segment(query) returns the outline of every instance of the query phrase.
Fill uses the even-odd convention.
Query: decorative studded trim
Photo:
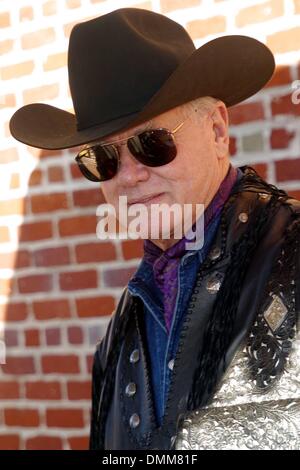
[[[279,257],[274,265],[266,288],[265,297],[268,300],[262,305],[255,322],[250,333],[246,350],[249,358],[249,368],[250,376],[254,383],[258,391],[266,392],[275,385],[280,378],[285,368],[287,359],[292,347],[292,341],[295,336],[298,312],[296,307],[295,296],[296,262],[299,262],[300,254],[300,220],[294,220],[287,230]]]

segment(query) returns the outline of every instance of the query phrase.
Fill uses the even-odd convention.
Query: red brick
[[[72,450],[88,450],[89,448],[89,436],[84,436],[80,437],[76,436],[74,437],[72,437],[68,438],[68,442],[71,449]]]
[[[300,190],[289,190],[288,192],[289,196],[295,199],[300,200]]]
[[[21,250],[18,252],[14,252],[0,253],[0,266],[3,268],[8,269],[12,269],[31,266],[30,265],[30,255],[28,251],[26,250]]]
[[[94,263],[98,262],[109,261],[116,259],[116,254],[115,245],[110,242],[97,242],[93,243],[86,243],[75,246],[76,254],[76,261],[79,263],[94,262]]]
[[[70,260],[69,248],[67,246],[47,248],[37,250],[33,253],[34,259],[36,266],[55,266],[69,264]]]
[[[18,173],[14,173],[11,175],[10,188],[11,189],[16,189],[20,187],[20,175]]]
[[[0,436],[0,450],[19,450],[20,448],[20,436],[16,434],[3,434],[1,435]]]
[[[92,373],[93,363],[93,354],[92,356],[91,354],[86,357],[86,362],[87,370],[88,374],[91,374]]]
[[[236,155],[237,151],[237,139],[234,137],[230,137],[229,142],[229,150],[230,156],[232,156]]]
[[[199,0],[161,0],[160,2],[161,8],[161,12],[164,13],[170,12],[177,9],[186,8],[199,5]]]
[[[7,304],[0,304],[0,321],[9,322],[17,322],[25,320],[27,317],[27,305],[23,302],[11,302]]]
[[[3,163],[9,163],[14,162],[19,160],[17,148],[8,148],[6,149],[1,149],[0,152],[0,162]]]
[[[137,268],[136,267],[133,267],[129,268],[123,268],[108,270],[104,271],[103,277],[104,279],[105,286],[110,287],[122,287],[126,285],[131,277],[133,275]]]
[[[108,296],[99,297],[85,298],[76,299],[76,306],[78,318],[79,317],[83,318],[87,317],[106,316],[111,314],[115,307],[115,302],[113,297]]]
[[[277,65],[273,76],[266,86],[267,87],[274,87],[288,84],[292,82],[291,73],[290,67],[285,65]]]
[[[53,99],[57,97],[59,93],[59,85],[57,84],[53,84],[51,85],[46,85],[39,87],[34,88],[23,91],[23,101],[25,105],[33,102],[37,102],[49,100]]]
[[[53,28],[46,28],[48,29],[43,29],[29,33],[26,34],[21,37],[21,44],[23,49],[31,49],[42,46],[46,44],[48,44],[54,41],[55,37],[55,32]]]
[[[29,75],[33,72],[34,66],[34,62],[32,61],[26,61],[28,62],[24,62],[4,67],[2,67],[0,71],[2,80],[10,80],[12,79],[21,77],[25,75]]]
[[[61,237],[69,236],[87,234],[92,234],[90,233],[96,234],[96,230],[97,220],[96,216],[82,216],[80,217],[62,218],[59,222],[59,233]]]
[[[68,300],[64,299],[55,299],[57,300],[41,301],[33,301],[33,309],[36,320],[45,320],[57,318],[69,318],[71,315],[70,306]]]
[[[0,42],[0,55],[6,54],[6,53],[10,52],[13,48],[14,41],[11,39],[7,39],[5,40]]]
[[[67,383],[68,399],[71,400],[81,400],[83,399],[90,400],[91,396],[91,382],[89,381],[71,381]]]
[[[300,116],[300,106],[293,103],[291,98],[291,94],[287,94],[289,95],[279,96],[273,99],[271,103],[272,114],[275,115],[286,114]]]
[[[59,274],[59,284],[61,290],[72,290],[83,289],[96,288],[98,285],[97,272],[94,270],[85,270],[87,271],[71,272],[63,272]]]
[[[43,4],[43,14],[44,16],[48,16],[56,14],[57,9],[56,8],[56,1],[54,0],[50,0]]]
[[[94,206],[105,203],[106,202],[103,194],[101,189],[99,187],[95,189],[90,189],[78,190],[73,192],[73,197],[74,205],[79,207]]]
[[[43,435],[40,435],[40,436],[27,439],[25,445],[26,450],[63,450],[63,446],[62,439],[59,437]]]
[[[71,177],[76,180],[80,179],[84,180],[85,178],[81,172],[77,164],[75,163],[70,165]]]
[[[29,427],[35,427],[39,426],[39,414],[37,410],[28,409],[24,410],[12,409],[4,409],[5,424],[8,426]]]
[[[69,373],[71,374],[75,374],[80,372],[79,363],[79,358],[74,355],[49,355],[47,356],[43,356],[41,361],[43,373],[58,373],[65,374]]]
[[[67,8],[72,9],[77,8],[81,6],[81,1],[79,0],[66,0],[66,4]]]
[[[61,342],[61,332],[59,328],[49,328],[45,330],[46,339],[46,343],[48,346],[59,345]]]
[[[288,147],[291,140],[293,140],[294,136],[295,136],[295,132],[293,131],[290,132],[283,128],[284,129],[273,129],[271,133],[270,142],[272,150],[273,149],[281,149],[286,148]]]
[[[31,188],[31,186],[35,186],[41,184],[42,180],[42,171],[38,169],[36,169],[31,173],[28,184]]]
[[[300,180],[300,158],[296,158],[298,159],[287,159],[275,162],[276,174],[276,178],[278,182]]]
[[[6,364],[0,366],[2,370],[5,374],[12,374],[16,375],[31,374],[36,372],[35,370],[34,361],[33,357],[27,357],[23,355],[24,356],[8,356],[6,359]]]
[[[5,328],[4,333],[4,340],[6,347],[13,347],[18,346],[19,341],[18,338],[18,330],[13,330]],[[1,387],[1,382],[0,385]]]
[[[82,344],[83,342],[83,332],[82,328],[73,326],[75,327],[69,327],[67,331],[68,336],[68,340],[70,344]]]
[[[43,194],[31,196],[31,202],[32,212],[34,213],[51,212],[68,208],[67,195],[64,193],[56,193],[52,194]]]
[[[19,387],[19,383],[14,381],[4,382],[2,379],[0,382],[0,399],[3,400],[7,399],[10,400],[19,398],[20,394]]]
[[[260,176],[265,180],[267,180],[267,172],[268,168],[267,164],[263,163],[259,164],[251,164],[251,165],[259,175]]]
[[[63,168],[59,166],[48,167],[48,178],[49,182],[59,182],[64,181],[64,175]]]
[[[60,400],[62,395],[61,394],[61,384],[57,381],[51,381],[47,382],[43,381],[36,381],[32,382],[25,382],[25,395],[26,399],[41,400]]]
[[[229,109],[229,119],[231,125],[237,125],[252,121],[263,120],[265,116],[263,107],[262,103],[258,102],[253,103],[241,104]]]
[[[40,331],[37,329],[28,329],[24,331],[25,339],[25,345],[31,347],[39,346],[40,344]]]
[[[44,62],[43,67],[44,71],[48,71],[57,69],[63,67],[67,66],[67,53],[63,52],[64,53],[59,53],[53,54],[47,57],[47,60]]]
[[[5,107],[15,107],[16,105],[16,98],[14,94],[6,94],[8,95],[4,95],[0,96],[0,108]]]
[[[238,27],[243,27],[250,24],[264,22],[270,19],[284,15],[284,9],[283,0],[271,0],[266,2],[245,8],[241,9],[236,16],[235,22]]]
[[[44,159],[50,157],[56,157],[62,155],[62,151],[60,150],[56,150],[40,149],[28,146],[27,147],[28,152],[32,155],[37,159]]]
[[[24,213],[24,200],[22,199],[12,199],[10,200],[0,201],[0,212],[2,216],[11,215],[23,215]]]
[[[19,239],[21,242],[25,242],[45,239],[52,238],[53,234],[52,229],[52,223],[49,221],[44,221],[42,222],[25,223],[20,227],[19,234]]]
[[[13,292],[14,283],[13,279],[5,278],[1,279],[0,280],[0,295],[7,296],[11,295]]]
[[[17,281],[18,283],[19,292],[24,294],[28,293],[41,292],[48,292],[52,290],[53,286],[53,282],[52,275],[46,274],[43,275],[39,274],[40,275],[35,275],[19,277]]]
[[[84,422],[83,411],[78,409],[62,409],[56,408],[58,409],[50,409],[46,410],[46,422],[48,427],[69,428],[80,428],[84,427]]]
[[[1,29],[7,27],[9,27],[11,24],[10,17],[10,13],[8,12],[3,12],[5,13],[0,13],[0,27]]]
[[[5,243],[10,241],[10,239],[8,227],[4,226],[0,227],[0,243]]]
[[[286,30],[275,33],[271,35],[267,36],[267,40],[266,43],[273,53],[284,53],[292,51],[298,51],[299,47],[300,39],[300,27],[295,27]]]
[[[24,7],[20,9],[20,11],[19,15],[20,21],[33,20],[33,8],[31,7]]]
[[[202,19],[197,19],[193,21],[187,23],[186,28],[192,39],[203,38],[209,35],[212,35],[220,33],[225,32],[226,28],[226,17],[221,15],[200,20]]]
[[[127,260],[137,258],[141,258],[143,255],[143,240],[125,240],[127,241],[122,241],[122,253],[125,260]]]

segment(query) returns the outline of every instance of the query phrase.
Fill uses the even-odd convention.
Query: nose
[[[117,175],[120,185],[127,187],[131,187],[135,186],[139,182],[147,181],[150,175],[150,169],[141,163],[137,161],[128,149],[126,143],[119,146],[120,159],[120,163],[119,170]]]

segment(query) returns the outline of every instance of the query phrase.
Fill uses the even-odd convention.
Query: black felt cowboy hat
[[[122,8],[94,19],[76,25],[71,32],[68,55],[69,82],[75,114],[60,109],[46,104],[38,103],[26,105],[15,112],[10,121],[10,131],[17,140],[35,147],[47,149],[63,149],[87,143],[134,126],[177,106],[202,96],[210,96],[220,99],[228,106],[235,105],[259,91],[272,76],[275,65],[274,58],[270,50],[262,43],[252,38],[238,35],[224,36],[213,40],[196,49],[191,38],[182,26],[164,16],[147,10],[132,8]]]

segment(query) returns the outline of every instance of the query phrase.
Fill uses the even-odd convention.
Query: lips
[[[139,199],[134,199],[128,202],[128,205],[131,205],[141,203],[148,203],[154,201],[160,197],[163,193],[154,193],[156,194],[152,194]]]

